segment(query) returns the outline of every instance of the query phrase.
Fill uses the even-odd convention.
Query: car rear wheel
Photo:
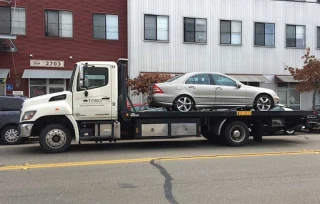
[[[265,94],[258,96],[255,101],[254,104],[254,109],[260,111],[268,111],[272,109],[274,105],[272,100],[271,97]]]
[[[192,99],[190,98],[192,97],[187,96],[183,95],[185,96],[180,96],[174,101],[173,106],[176,111],[184,112],[188,112],[192,110],[194,106],[194,103]]]
[[[23,139],[19,137],[18,131],[18,127],[14,126],[9,126],[5,128],[4,128],[1,133],[1,140],[4,144],[9,145],[13,145],[20,144],[23,140]]]

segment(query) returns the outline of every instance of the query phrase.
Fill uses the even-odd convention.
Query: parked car
[[[0,96],[0,114],[1,118],[0,123],[0,139],[3,144],[9,145],[13,145],[21,143],[23,140],[23,138],[20,138],[18,134],[18,126],[20,118],[20,111],[22,107],[23,103],[26,98],[27,97],[13,96]]]
[[[251,107],[259,111],[269,111],[278,103],[279,99],[276,93],[272,90],[264,88],[245,85],[229,76],[215,72],[193,72],[178,76],[166,82],[154,84],[149,90],[148,103],[153,106],[158,107],[163,107],[172,108],[177,111],[184,112],[192,111],[192,110],[200,108],[226,108]]]

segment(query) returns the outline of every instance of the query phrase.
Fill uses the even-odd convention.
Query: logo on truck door
[[[81,105],[79,106],[81,107],[96,106],[104,106],[103,102],[102,104],[102,99],[84,99]]]

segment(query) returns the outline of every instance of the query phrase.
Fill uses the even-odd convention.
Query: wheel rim
[[[177,101],[177,102],[176,106],[179,111],[182,112],[187,112],[191,110],[192,108],[192,102],[190,98],[188,97],[180,97]]]
[[[246,137],[246,133],[245,129],[241,126],[236,126],[232,128],[230,132],[230,137],[232,141],[238,143],[242,142],[245,138]]]
[[[288,133],[286,134],[293,134],[294,132],[294,130],[288,131],[290,130],[285,131]]]
[[[54,129],[50,131],[49,131],[46,136],[46,144],[52,148],[57,149],[62,147],[66,142],[66,136],[65,132],[59,129]]]
[[[8,129],[5,133],[5,140],[8,142],[12,143],[16,142],[19,138],[18,131],[15,129]]]
[[[261,111],[266,111],[270,110],[272,103],[268,97],[260,97],[257,101],[257,108]]]

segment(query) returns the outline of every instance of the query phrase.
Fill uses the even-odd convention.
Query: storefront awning
[[[293,78],[294,77],[290,75],[282,76],[278,75],[277,74],[276,79],[281,82],[292,83],[297,83],[300,81],[298,81]]]
[[[241,82],[271,82],[268,79],[261,75],[236,75],[230,74],[227,76],[229,76]]]
[[[0,79],[6,79],[8,76],[10,70],[8,69],[0,69]]]
[[[37,70],[39,69],[34,70],[30,69],[26,69],[23,74],[22,78],[33,78],[58,79],[70,79],[72,74],[72,71],[62,70]]]

